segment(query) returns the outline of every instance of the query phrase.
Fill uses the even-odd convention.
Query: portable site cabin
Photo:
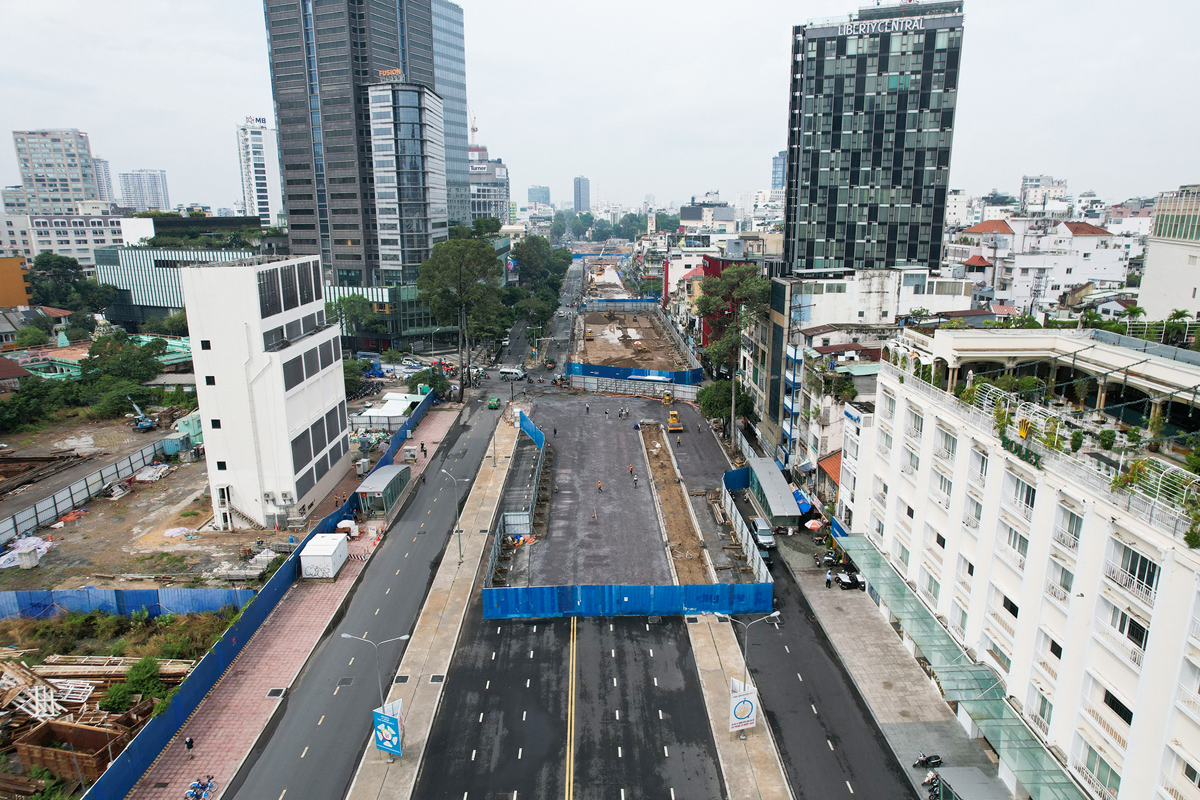
[[[348,558],[348,547],[346,535],[340,534],[314,534],[301,552],[301,563],[302,577],[309,578],[334,579]]]
[[[410,466],[393,464],[379,468],[365,478],[356,491],[359,497],[359,505],[364,520],[383,520],[388,526],[399,511],[399,499],[411,478]]]
[[[801,513],[798,504],[783,475],[774,461],[767,458],[750,458],[747,463],[751,470],[750,490],[769,520],[772,526],[795,527],[799,525]]]

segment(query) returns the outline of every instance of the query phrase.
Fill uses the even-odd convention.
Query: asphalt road
[[[485,798],[578,796],[582,798],[721,798],[724,794],[691,650],[682,619],[649,620],[643,617],[522,621],[484,621],[477,592],[469,609],[426,751],[414,796],[421,798]]]
[[[797,800],[865,797],[880,800],[917,800],[906,774],[892,754],[866,706],[810,610],[802,592],[785,567],[778,564],[771,569],[780,616],[779,627],[763,621],[750,627],[749,665]],[[735,625],[739,639],[745,648],[746,629]],[[755,617],[741,617],[746,622]]]
[[[466,498],[501,411],[487,410],[481,397],[469,402],[459,423],[439,448],[413,501],[389,532],[368,565],[342,616],[330,634],[319,644],[284,703],[284,709],[237,775],[224,796],[244,800],[275,800],[287,789],[289,797],[338,798],[346,793],[371,732],[371,710],[379,705],[378,676],[387,681],[396,672],[403,650],[401,641],[380,646],[378,670],[372,646],[339,637],[344,632],[379,642],[409,633],[423,604],[431,579],[446,547],[455,548],[450,536],[457,513],[455,483],[439,472],[443,467],[459,478],[460,497]]]

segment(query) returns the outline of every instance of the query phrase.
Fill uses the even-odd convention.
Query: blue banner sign
[[[373,710],[373,725],[375,746],[379,750],[399,757],[402,756],[402,746],[404,731],[404,725],[402,711],[402,700],[398,700]]]

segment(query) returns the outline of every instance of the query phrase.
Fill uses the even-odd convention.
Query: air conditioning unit
[[[275,501],[273,492],[264,492],[263,497],[264,503],[270,505],[274,505]]]
[[[290,492],[280,492],[280,505],[290,505],[294,504],[295,500],[293,494]]]

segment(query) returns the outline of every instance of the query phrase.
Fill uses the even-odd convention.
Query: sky
[[[553,202],[571,200],[574,175],[590,178],[592,201],[639,205],[648,194],[661,206],[713,190],[729,201],[769,185],[771,157],[786,146],[791,27],[812,18],[847,14],[858,8],[856,0],[710,2],[703,0],[608,0],[603,4],[540,0],[459,0],[465,11],[468,97],[479,129],[478,142],[509,165],[514,200],[524,202],[528,185],[549,185]],[[966,0],[965,30],[950,185],[977,196],[996,188],[1015,192],[1024,173],[1066,177],[1074,194],[1091,189],[1110,202],[1154,194],[1200,180],[1199,113],[1195,85],[1200,58],[1192,33],[1200,24],[1200,5],[1189,0],[1126,2],[1103,0]],[[234,128],[247,116],[272,116],[262,4],[249,0],[207,0],[198,3],[128,0],[97,4],[92,0],[0,0],[0,17],[8,34],[0,51],[0,130],[75,126],[90,135],[94,155],[109,159],[113,175],[136,168],[167,169],[171,200],[229,208],[240,195]],[[0,143],[0,185],[20,183],[10,139]]]

